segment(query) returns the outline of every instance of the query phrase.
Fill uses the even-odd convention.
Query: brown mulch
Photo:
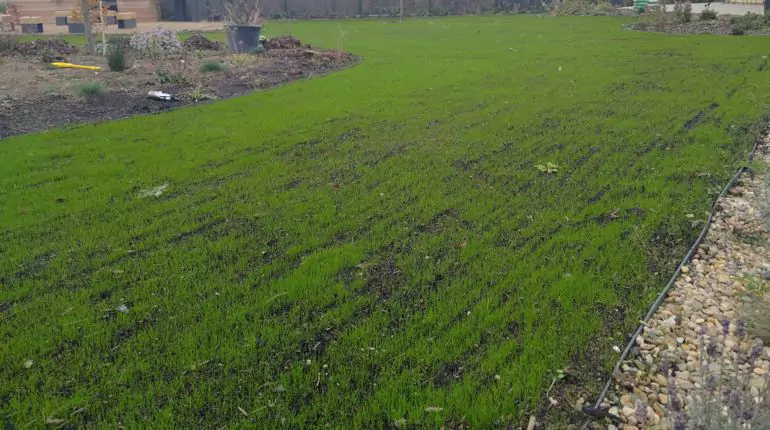
[[[62,56],[71,55],[77,53],[78,49],[65,40],[59,39],[43,39],[39,40],[35,40],[30,42],[20,43],[14,46],[14,52],[25,57],[40,57],[46,55],[53,55]]]
[[[282,49],[274,48],[263,55],[255,56],[253,62],[242,64],[230,61],[230,56],[219,52],[204,51],[204,55],[185,55],[179,59],[166,61],[163,67],[170,72],[185,75],[184,82],[173,84],[159,84],[156,74],[158,64],[150,60],[134,59],[132,67],[123,72],[110,72],[104,57],[72,54],[68,60],[73,63],[101,66],[102,70],[98,72],[75,69],[59,69],[51,67],[35,55],[25,56],[16,53],[0,62],[0,139],[11,136],[36,132],[69,125],[129,117],[133,115],[158,112],[196,103],[189,96],[199,85],[208,99],[221,99],[245,94],[302,78],[314,77],[355,65],[360,59],[347,53],[305,48]],[[78,96],[78,87],[100,81],[106,89],[103,95],[91,97]],[[199,71],[201,63],[220,61],[228,64],[227,70],[221,72],[203,73]],[[147,98],[147,92],[160,89],[177,97],[175,101],[157,101]],[[55,42],[49,46],[66,46]],[[25,52],[35,52],[29,47]]]

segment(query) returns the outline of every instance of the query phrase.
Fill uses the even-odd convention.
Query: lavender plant
[[[681,24],[685,24],[691,22],[692,12],[692,4],[688,1],[683,2],[679,0],[674,3],[674,15],[677,23]]]
[[[695,387],[689,396],[679,390],[669,363],[663,363],[661,369],[667,377],[669,402],[668,413],[672,430],[683,430],[688,429],[699,430],[770,429],[770,405],[767,373],[761,376],[753,371],[765,354],[762,341],[751,342],[751,337],[747,335],[747,326],[744,320],[736,320],[734,334],[736,342],[729,341],[731,324],[729,320],[723,319],[721,323],[721,333],[708,337],[704,330],[699,333],[700,352],[699,361],[699,369],[695,376]],[[688,408],[684,407],[686,395]]]

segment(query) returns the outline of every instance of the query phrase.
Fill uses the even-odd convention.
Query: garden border
[[[717,204],[733,186],[738,179],[746,172],[752,171],[747,165],[741,165],[736,172],[716,199],[712,205],[710,214],[698,237],[688,251],[683,259],[677,267],[674,273],[664,288],[659,294],[629,340],[626,346],[612,370],[602,390],[593,407],[599,408],[610,388],[613,380],[613,374],[620,369],[621,365],[625,361],[637,338],[642,332],[647,322],[655,313],[668,295],[669,292],[681,273],[682,267],[689,263],[697,248],[705,238],[712,223],[714,215],[715,208]],[[748,155],[748,163],[752,162],[755,154],[760,142],[764,140],[770,131],[770,127],[766,125],[761,130]],[[595,418],[587,418],[581,428],[585,430]]]

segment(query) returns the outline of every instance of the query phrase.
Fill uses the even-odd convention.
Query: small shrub
[[[586,15],[589,11],[593,9],[593,5],[587,0],[562,0],[553,7],[552,12],[553,15],[561,16],[576,15]]]
[[[746,32],[744,28],[739,26],[738,26],[731,28],[731,35],[736,36],[740,36],[745,35]]]
[[[699,21],[714,21],[718,18],[718,13],[714,10],[710,9],[705,9],[700,13],[699,17]]]
[[[120,72],[125,70],[128,68],[127,63],[125,45],[121,42],[116,43],[110,43],[107,48],[107,59],[108,65],[110,70],[114,72]]]
[[[204,73],[215,72],[220,72],[225,70],[227,66],[226,64],[221,62],[215,61],[210,61],[201,65],[200,72]]]
[[[156,78],[158,83],[162,85],[170,84],[171,85],[179,85],[187,83],[187,77],[184,73],[172,71],[167,70],[159,66],[156,70]]]
[[[261,78],[259,76],[255,77],[250,81],[249,85],[251,89],[259,89],[264,87],[265,85],[265,81]]]
[[[616,7],[611,3],[610,2],[605,0],[598,3],[595,8],[596,11],[602,14],[611,15],[615,15],[617,11]]]
[[[674,15],[676,23],[685,24],[691,22],[692,16],[692,6],[689,1],[685,2],[677,1],[674,6]]]
[[[0,35],[0,53],[7,53],[12,52],[19,43],[19,38],[15,35]]]
[[[188,90],[181,93],[180,96],[183,100],[186,100],[195,103],[202,101],[211,100],[215,100],[217,97],[206,92],[201,84],[197,84],[196,86]]]
[[[8,8],[8,4],[4,2],[2,3],[0,3],[0,14],[4,14],[6,13]]]
[[[733,30],[739,29],[741,35],[751,31],[756,31],[761,30],[769,26],[770,22],[770,18],[763,15],[755,14],[750,12],[742,16],[732,17],[730,21],[733,26]],[[734,31],[733,34],[737,34]]]
[[[92,82],[81,85],[77,87],[77,94],[83,97],[94,97],[103,95],[105,91],[104,85],[100,82]]]
[[[158,59],[165,58],[182,51],[182,45],[175,31],[167,29],[157,28],[153,30],[137,33],[131,36],[130,45],[137,55]]]

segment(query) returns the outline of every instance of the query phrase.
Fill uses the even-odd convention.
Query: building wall
[[[44,24],[52,24],[55,22],[54,13],[56,11],[71,11],[79,5],[79,0],[59,0],[55,1],[49,0],[16,0],[11,3],[15,4],[19,12],[20,16],[38,16],[42,18]]]
[[[159,10],[154,0],[117,0],[118,12],[135,12],[137,21],[140,22],[151,22],[158,21],[159,14]]]
[[[15,0],[11,2],[16,5],[21,16],[40,16],[45,24],[52,24],[55,22],[54,11],[71,11],[80,6],[80,0]],[[137,21],[150,22],[158,21],[158,11],[153,0],[117,0],[118,8],[120,12],[135,12],[137,16]]]

